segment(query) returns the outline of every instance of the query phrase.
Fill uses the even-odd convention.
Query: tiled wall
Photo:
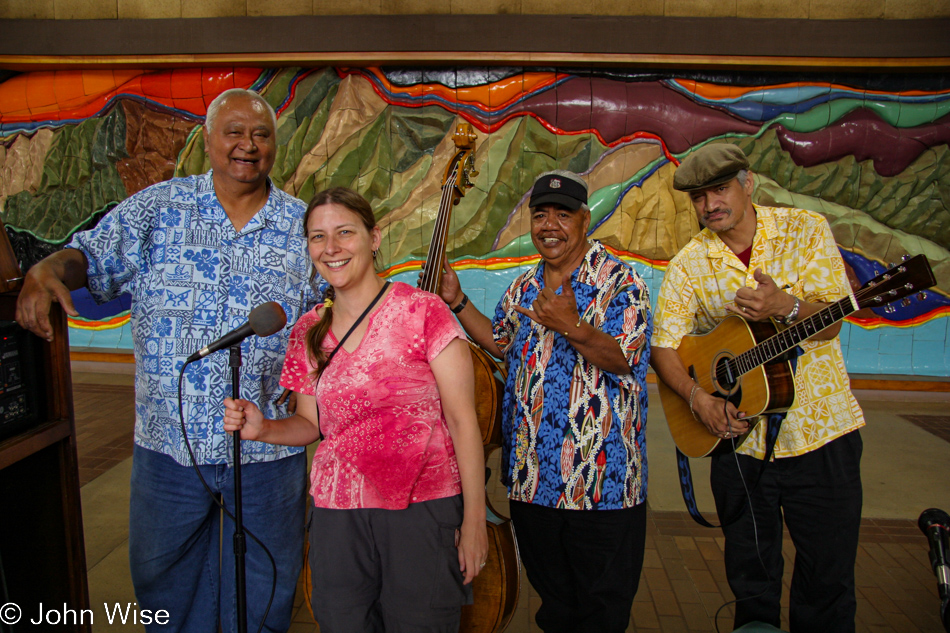
[[[934,17],[950,17],[950,0],[593,0],[585,4],[570,0],[0,0],[0,19],[118,19],[197,18],[241,16],[450,14],[508,14],[512,15],[557,14],[696,17],[782,18],[795,19],[914,19]]]
[[[450,133],[463,121],[478,129],[473,186],[453,213],[449,258],[463,267],[463,282],[474,303],[490,314],[503,290],[535,253],[527,234],[526,194],[535,174],[558,167],[582,173],[591,187],[592,234],[636,267],[656,297],[666,262],[699,230],[687,196],[670,188],[674,167],[688,152],[708,142],[734,142],[748,155],[755,174],[757,203],[811,209],[827,217],[859,285],[883,271],[881,263],[923,253],[931,261],[942,292],[846,327],[841,337],[850,371],[865,374],[950,376],[947,346],[950,300],[950,211],[944,195],[950,175],[950,79],[934,75],[868,76],[839,73],[789,82],[787,76],[761,77],[752,86],[744,75],[707,81],[686,71],[646,77],[635,70],[491,68],[462,66],[449,68],[232,68],[27,72],[0,81],[0,199],[4,221],[20,245],[31,245],[40,257],[129,195],[170,176],[203,173],[208,167],[198,127],[210,100],[228,86],[256,89],[278,109],[278,150],[271,176],[278,187],[305,200],[326,186],[353,186],[373,202],[383,236],[379,259],[389,273],[412,283],[430,238],[445,166],[456,150]],[[128,331],[112,312],[74,323],[74,346],[131,349]]]

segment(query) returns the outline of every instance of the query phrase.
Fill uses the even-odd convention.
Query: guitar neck
[[[857,306],[849,295],[761,342],[730,361],[735,377],[743,375],[764,364],[781,356],[803,341],[835,324],[857,310]]]

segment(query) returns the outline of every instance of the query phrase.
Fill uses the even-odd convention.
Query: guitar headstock
[[[936,284],[936,280],[930,265],[925,256],[920,254],[898,264],[864,284],[855,294],[858,303],[861,308],[872,307],[880,307],[913,294],[920,293]]]
[[[471,179],[479,174],[474,168],[474,158],[476,134],[471,124],[467,122],[462,122],[457,125],[453,138],[456,146],[456,154],[447,166],[443,179],[442,186],[449,184],[453,187],[453,204],[457,205],[460,200],[473,185]]]

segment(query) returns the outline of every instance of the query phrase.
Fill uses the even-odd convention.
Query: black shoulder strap
[[[689,458],[677,448],[676,453],[682,495],[688,511],[692,518],[701,525],[712,528],[730,524],[740,517],[729,517],[719,525],[713,524],[706,520],[698,509],[692,479]],[[766,454],[755,481],[749,490],[754,490],[758,484],[772,456],[780,427],[785,416],[784,413],[768,415],[766,439]]]
[[[698,510],[692,480],[689,459],[677,447],[676,451],[681,490],[685,504],[690,515],[698,523],[706,527],[721,527],[732,523],[738,520],[739,516],[723,518],[721,525],[715,525],[707,521]],[[760,481],[766,467],[771,459],[781,426],[786,414],[782,412],[769,415],[767,419],[766,444],[766,452],[757,476],[749,491],[755,490]],[[797,359],[802,353],[800,346],[796,346],[789,351],[789,361],[794,375],[797,368]]]

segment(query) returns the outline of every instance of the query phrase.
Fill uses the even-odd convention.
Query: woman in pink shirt
[[[474,380],[470,353],[462,330],[440,298],[402,283],[388,284],[375,273],[374,258],[382,237],[368,201],[349,189],[335,188],[316,194],[304,217],[309,253],[317,271],[331,286],[324,303],[300,318],[293,328],[280,384],[298,393],[296,414],[281,420],[264,419],[258,408],[246,400],[226,400],[225,429],[240,430],[242,439],[289,445],[307,445],[321,438],[311,468],[310,566],[313,579],[312,608],[323,633],[382,631],[458,631],[461,605],[471,603],[471,581],[485,564],[488,548],[485,522],[484,461],[474,405]]]

